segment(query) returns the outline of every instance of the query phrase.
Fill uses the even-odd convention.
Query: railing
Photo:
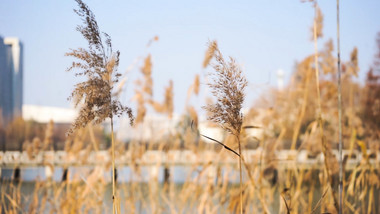
[[[188,150],[172,150],[168,152],[149,150],[142,154],[138,154],[131,151],[120,154],[116,156],[116,164],[120,166],[127,165],[132,163],[144,165],[160,164],[177,165],[192,165],[196,164],[201,165],[210,163],[217,164],[237,164],[238,157],[227,151],[220,152],[208,151],[195,152]],[[25,167],[41,166],[51,164],[55,166],[71,166],[104,165],[109,164],[110,160],[110,153],[106,151],[91,152],[81,151],[77,154],[67,153],[64,151],[52,151],[40,152],[31,159],[26,152],[8,151],[6,152],[0,152],[0,167],[7,168],[12,168],[16,166]],[[295,167],[300,168],[314,168],[323,167],[324,156],[322,153],[312,156],[305,150],[298,151],[292,150],[283,150],[274,152],[271,156],[267,156],[261,149],[256,150],[247,150],[243,152],[243,157],[248,164],[277,164],[283,167],[291,168]],[[354,167],[364,160],[362,153],[358,151],[354,151],[351,156],[347,161],[346,169],[350,169]],[[369,163],[377,168],[380,166],[380,152],[375,153],[368,151],[369,159]],[[344,149],[343,156],[349,157],[350,151]],[[333,149],[333,154],[338,158],[338,151]]]

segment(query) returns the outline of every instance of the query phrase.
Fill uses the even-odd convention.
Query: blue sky
[[[121,52],[119,71],[123,74],[136,58],[151,53],[153,62],[154,99],[162,100],[165,87],[170,79],[174,80],[175,111],[181,114],[186,97],[186,93],[196,74],[202,75],[211,69],[203,70],[202,63],[208,40],[217,40],[222,53],[226,56],[233,56],[242,66],[249,83],[245,105],[250,106],[259,93],[276,84],[276,70],[283,69],[288,79],[295,62],[314,52],[314,46],[310,40],[313,15],[312,3],[302,3],[298,1],[268,0],[244,1],[171,1],[167,0],[157,1],[97,1],[85,1],[94,13],[101,30],[108,33],[112,38],[113,46]],[[72,10],[77,7],[75,1],[5,0],[0,3],[0,35],[4,37],[13,36],[18,37],[24,42],[24,103],[29,104],[66,107],[71,105],[67,98],[77,81],[72,73],[65,72],[72,59],[63,55],[71,48],[86,47],[86,42],[75,28],[80,23],[80,19]],[[376,0],[359,1],[355,0],[341,1],[341,52],[342,60],[347,60],[353,47],[357,46],[359,50],[360,82],[364,79],[376,51],[375,40],[376,33],[380,31],[380,1]],[[324,37],[319,42],[319,48],[323,47],[323,43],[331,38],[336,42],[336,1],[318,1],[324,15]],[[135,85],[134,80],[139,77],[138,66],[129,73],[127,91],[122,97],[122,102],[130,102]],[[161,38],[148,49],[146,47],[147,42],[156,35]],[[192,101],[196,105],[203,105],[204,99],[199,98]]]

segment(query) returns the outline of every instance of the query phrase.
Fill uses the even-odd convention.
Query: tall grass
[[[379,151],[379,128],[363,115],[377,116],[377,110],[368,104],[377,102],[372,94],[380,77],[373,73],[369,73],[371,84],[363,87],[353,81],[353,77],[358,71],[358,50],[354,49],[348,62],[340,61],[340,53],[337,59],[332,55],[334,44],[330,41],[319,51],[317,41],[322,34],[322,13],[315,6],[315,15],[312,29],[315,52],[301,60],[295,67],[291,82],[283,91],[272,90],[259,99],[262,109],[252,107],[243,118],[241,111],[247,81],[241,69],[233,59],[225,61],[215,41],[210,43],[202,67],[212,66],[208,84],[215,99],[205,107],[209,119],[223,129],[227,136],[217,144],[206,143],[199,128],[198,113],[190,103],[190,97],[199,93],[203,80],[201,75],[196,75],[187,93],[185,114],[172,132],[160,132],[147,142],[137,137],[127,144],[113,139],[113,116],[126,111],[132,119],[131,110],[117,102],[112,89],[118,80],[117,72],[119,53],[113,51],[110,36],[100,34],[94,15],[82,1],[78,0],[79,9],[75,12],[82,18],[83,24],[77,28],[89,44],[88,49],[76,49],[66,54],[76,60],[68,70],[73,70],[86,81],[76,85],[71,98],[77,106],[81,107],[80,114],[71,129],[65,145],[66,159],[61,167],[69,169],[63,182],[55,179],[37,180],[32,183],[2,179],[0,187],[0,209],[2,213],[150,213],[334,213],[379,213],[378,202],[380,198]],[[169,81],[163,101],[154,100],[152,55],[147,54],[140,69],[142,77],[136,89],[137,116],[136,123],[143,123],[150,110],[165,115],[170,121],[174,111],[174,81]],[[25,139],[23,147],[25,156],[32,161],[41,157],[45,160],[54,140],[52,136],[53,123],[44,129],[42,136]],[[100,160],[102,156],[92,151],[102,151],[95,134],[100,128],[95,125],[108,117],[111,121],[111,159]],[[338,136],[348,152],[343,161],[338,162],[333,152]],[[172,164],[175,154],[189,161],[182,168]],[[258,121],[263,133],[256,137],[250,136],[248,128],[255,128]],[[115,176],[116,162],[123,166],[118,172],[121,181],[116,189]],[[336,94],[341,94],[340,103],[349,104],[347,108],[337,107]],[[178,174],[185,174],[182,182],[176,182],[177,168],[184,169]],[[306,165],[295,158],[303,154],[311,164]],[[40,166],[59,170],[59,166],[53,166],[47,161]],[[113,175],[110,181],[104,174],[111,166]],[[335,193],[339,174],[339,198]],[[334,82],[340,79],[342,86],[341,90]],[[285,158],[281,153],[284,149],[290,151]],[[89,166],[94,159],[98,161],[96,166]],[[9,137],[17,134],[7,130]],[[155,152],[163,155],[155,158]],[[352,160],[357,160],[356,165],[351,164]],[[22,133],[26,130],[14,128]],[[78,170],[77,166],[88,166]],[[247,180],[243,175],[243,167]]]
[[[318,124],[321,140],[323,151],[322,149],[325,159],[325,166],[327,174],[333,195],[334,201],[334,205],[337,211],[341,209],[338,203],[338,198],[336,192],[336,183],[333,178],[335,177],[332,173],[331,167],[333,167],[329,160],[333,160],[334,158],[330,151],[329,151],[326,139],[324,135],[324,130],[322,112],[321,102],[319,77],[318,48],[318,37],[322,37],[323,19],[322,12],[318,6],[317,2],[314,2],[314,9],[315,9],[313,26],[313,30],[314,52],[315,50],[314,59],[314,65],[316,85],[317,97],[317,118]],[[338,95],[340,92],[338,90]]]

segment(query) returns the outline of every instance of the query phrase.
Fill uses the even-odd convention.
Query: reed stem
[[[340,50],[340,31],[339,10],[339,0],[337,0],[337,57],[338,77],[338,111],[339,119],[338,124],[339,131],[338,129],[339,146],[338,151],[339,149],[339,211],[338,209],[339,214],[343,214],[343,166],[342,149],[343,145],[342,144],[342,110],[341,89],[341,71]]]
[[[114,140],[113,123],[113,117],[111,117],[111,144],[112,162],[112,192],[113,210],[113,214],[115,214],[116,209],[115,199],[116,195],[115,176],[115,145]]]
[[[237,134],[237,138],[239,150],[240,157],[239,155],[239,165],[240,181],[240,214],[244,213],[243,212],[243,196],[242,192],[243,194],[242,185],[242,159],[241,144],[239,136]]]
[[[338,201],[336,197],[336,191],[334,188],[334,183],[332,175],[333,176],[330,172],[332,167],[327,160],[328,160],[328,157],[332,155],[328,148],[324,133],[323,119],[322,114],[321,100],[320,91],[319,75],[318,56],[318,44],[317,40],[318,38],[317,33],[318,35],[317,28],[317,19],[318,7],[316,2],[314,6],[315,10],[315,15],[313,27],[313,36],[315,52],[314,56],[315,70],[316,84],[317,94],[317,98],[318,110],[317,117],[319,129],[322,140],[322,150],[325,157],[325,161],[324,161],[328,179],[333,193],[334,204],[336,209],[339,210]]]

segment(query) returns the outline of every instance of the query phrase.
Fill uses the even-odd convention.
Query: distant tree
[[[4,151],[5,151],[5,138],[6,134],[5,130],[1,125],[0,128],[0,140],[1,150]]]
[[[5,132],[5,149],[8,150],[17,150],[21,151],[23,146],[24,141],[31,141],[36,137],[40,139],[43,139],[45,131],[46,125],[37,122],[32,120],[26,121],[20,117],[15,119],[6,127]],[[0,132],[0,136],[1,138],[1,134]]]
[[[369,128],[371,130],[375,132],[380,132],[380,32],[379,32],[376,39],[377,45],[377,52],[374,57],[373,65],[370,68],[367,74],[366,81],[365,90],[364,113],[364,118],[365,123]]]
[[[32,141],[35,137],[41,138],[42,140],[45,134],[46,124],[40,123],[33,120],[26,120],[28,121],[24,121],[26,125],[25,128],[25,136],[26,140]]]
[[[6,150],[22,150],[22,145],[26,138],[26,125],[25,121],[21,118],[17,118],[11,122],[7,127],[6,132]]]

